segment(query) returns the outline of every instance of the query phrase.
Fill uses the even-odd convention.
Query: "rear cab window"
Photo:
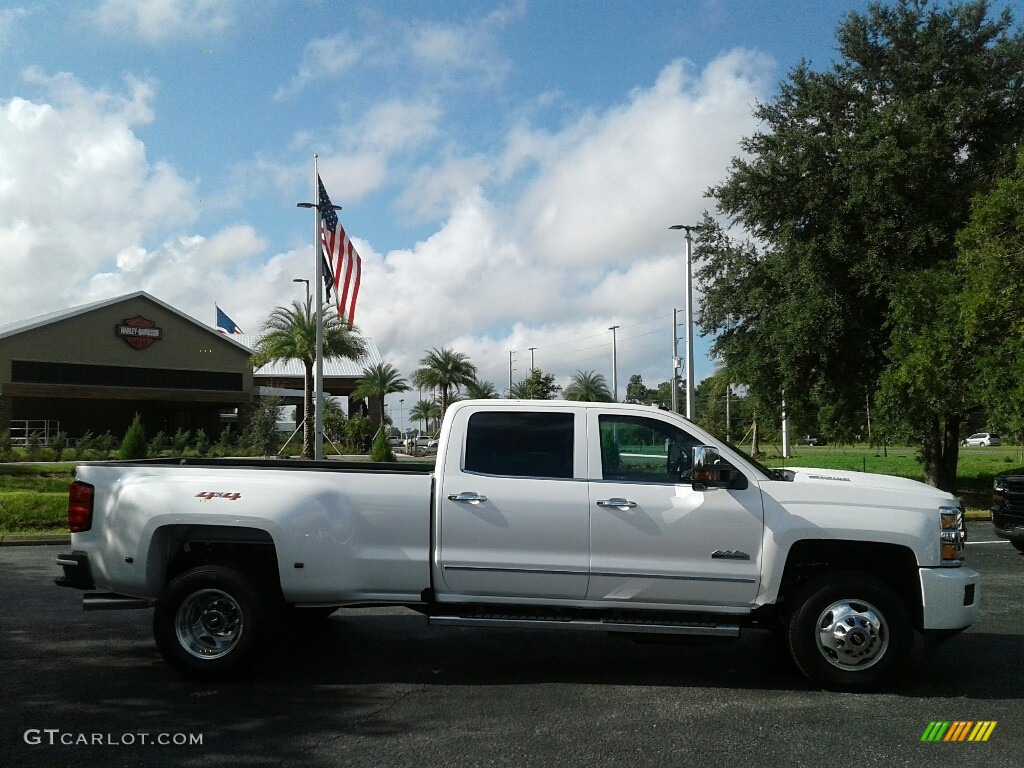
[[[463,464],[464,472],[501,476],[568,479],[574,478],[576,450],[576,418],[574,412],[513,410],[479,411],[470,415],[467,426]]]

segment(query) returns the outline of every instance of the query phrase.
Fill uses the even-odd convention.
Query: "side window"
[[[476,413],[470,416],[467,432],[464,471],[493,475],[546,478],[573,478],[574,415],[570,413],[500,411]]]
[[[606,480],[630,482],[676,483],[689,481],[691,474],[690,464],[692,448],[703,443],[675,426],[653,419],[633,416],[601,415],[599,419],[602,463],[602,477]]]

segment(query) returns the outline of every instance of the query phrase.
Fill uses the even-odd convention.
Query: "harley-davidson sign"
[[[156,341],[162,339],[162,329],[157,327],[154,321],[149,320],[141,316],[123,320],[115,326],[115,333],[133,348],[142,350],[149,347]]]

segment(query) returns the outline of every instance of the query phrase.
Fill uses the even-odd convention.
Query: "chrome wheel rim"
[[[888,626],[882,613],[867,601],[846,599],[834,602],[822,611],[816,624],[816,645],[823,658],[833,666],[845,671],[859,671],[872,667],[882,659],[888,647],[889,641]]]
[[[214,589],[204,589],[189,595],[179,606],[175,620],[176,635],[181,647],[194,657],[202,659],[215,659],[225,656],[237,645],[244,631],[244,623],[242,611],[237,601],[228,593]]]

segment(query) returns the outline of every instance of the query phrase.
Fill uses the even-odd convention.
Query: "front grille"
[[[1024,515],[1024,492],[1020,492],[1015,489],[1012,491],[1008,491],[1004,497],[1004,506],[1008,512]]]

